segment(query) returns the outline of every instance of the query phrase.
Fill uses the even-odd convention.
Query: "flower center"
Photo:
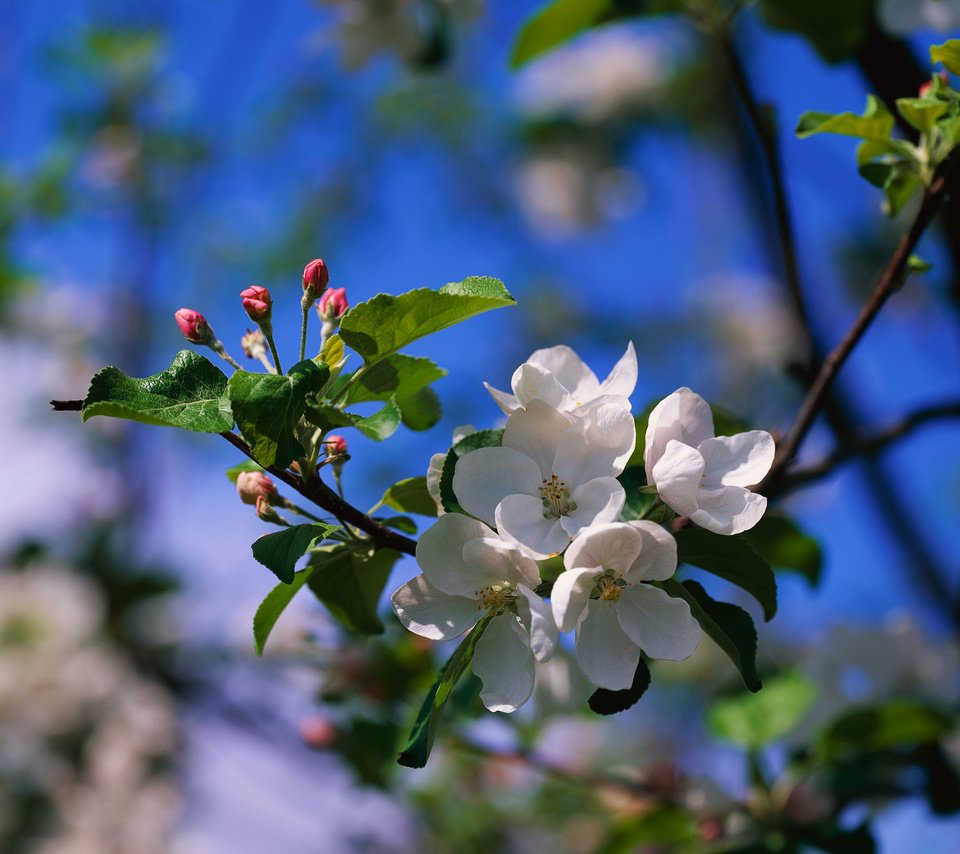
[[[605,601],[618,601],[621,595],[624,584],[621,579],[610,574],[606,574],[599,577],[597,581],[597,587],[599,594],[599,598]]]
[[[514,603],[515,591],[513,585],[507,582],[487,586],[481,590],[475,591],[475,595],[480,599],[482,610],[495,609],[497,614],[501,613]]]
[[[552,474],[549,480],[544,479],[538,490],[542,500],[545,518],[557,518],[576,510],[576,503],[570,500],[570,491],[565,482],[561,481],[556,474]]]

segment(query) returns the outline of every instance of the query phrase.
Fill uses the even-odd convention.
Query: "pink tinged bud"
[[[320,316],[325,320],[331,321],[340,319],[347,311],[349,307],[345,292],[345,288],[335,288],[325,291],[320,301],[319,308]]]
[[[329,281],[329,272],[323,260],[318,258],[308,263],[304,268],[302,282],[305,295],[309,299],[314,300],[320,296],[326,289]]]
[[[311,748],[318,750],[331,747],[337,741],[337,731],[333,724],[325,717],[318,715],[311,715],[301,721],[299,727],[299,734],[304,743]]]
[[[196,311],[186,308],[181,308],[175,314],[175,320],[181,332],[188,341],[199,344],[205,344],[211,342],[214,338],[213,332],[203,315]]]
[[[347,453],[348,446],[346,440],[341,436],[337,434],[329,434],[325,440],[327,456],[330,457],[339,456]]]
[[[934,84],[932,80],[921,85],[918,93],[920,98],[926,98],[931,94]],[[944,71],[937,73],[944,86],[949,86],[949,76],[947,72]]]
[[[238,476],[236,484],[238,493],[243,503],[257,506],[258,515],[260,511],[260,501],[262,500],[269,505],[270,501],[276,494],[276,487],[272,480],[261,471],[241,472]]]
[[[242,305],[250,318],[255,321],[261,321],[270,319],[272,307],[270,292],[265,287],[254,285],[241,292]]]

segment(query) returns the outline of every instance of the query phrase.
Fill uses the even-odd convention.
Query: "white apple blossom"
[[[541,400],[532,399],[526,409],[517,409],[507,421],[501,447],[483,448],[464,455],[457,462],[452,487],[461,506],[472,515],[496,527],[503,538],[527,550],[530,555],[539,559],[561,552],[582,528],[618,518],[625,500],[625,492],[616,478],[623,470],[636,442],[633,416],[615,400],[599,401],[585,409],[583,416],[573,420]]]
[[[561,412],[569,412],[611,395],[629,410],[629,398],[636,384],[638,372],[636,353],[631,341],[625,352],[602,383],[597,378],[595,374],[569,346],[561,345],[535,351],[514,373],[511,382],[513,394],[497,390],[485,382],[484,385],[504,412],[509,415],[518,409],[526,408],[534,400],[541,400]]]
[[[595,685],[612,690],[623,690],[631,686],[642,651],[651,657],[679,661],[690,656],[699,644],[701,630],[685,600],[671,597],[661,589],[642,582],[671,578],[677,567],[677,543],[666,530],[652,522],[637,521],[594,526],[582,532],[571,544],[564,557],[565,570],[554,583],[551,595],[553,615],[561,632],[576,628],[575,655],[580,668]]]
[[[659,403],[651,413],[645,437],[645,468],[648,483],[655,485],[662,500],[677,513],[687,516],[697,525],[719,534],[733,535],[752,528],[766,511],[767,499],[747,488],[763,480],[772,465],[775,449],[774,440],[767,431],[755,430],[729,436],[715,437],[712,413],[706,401],[687,387],[679,389]]]
[[[540,582],[538,565],[481,522],[457,513],[446,513],[420,537],[415,554],[423,573],[398,589],[392,596],[393,607],[402,624],[413,633],[435,640],[451,639],[473,628],[488,612],[494,615],[478,641],[472,663],[473,672],[483,681],[482,701],[490,711],[513,712],[530,698],[535,686],[534,662],[550,659],[556,645],[557,631],[548,605],[533,591]]]

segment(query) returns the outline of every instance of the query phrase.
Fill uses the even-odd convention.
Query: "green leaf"
[[[439,367],[429,359],[396,353],[378,362],[371,367],[364,369],[346,391],[342,400],[347,405],[370,401],[385,401],[395,396],[398,398],[409,397],[439,379],[447,375],[447,371]],[[339,386],[349,381],[351,377],[343,377],[332,390],[334,394],[339,390]]]
[[[338,526],[323,524],[305,524],[288,527],[278,532],[265,535],[256,540],[251,546],[254,558],[269,569],[284,583],[291,584],[294,580],[296,563],[308,551],[321,541],[337,530]]]
[[[873,95],[867,95],[867,107],[861,117],[849,112],[838,114],[811,112],[803,113],[795,130],[798,137],[805,138],[818,133],[832,133],[883,142],[889,140],[894,125],[895,119],[880,99]]]
[[[340,623],[350,630],[362,634],[374,635],[384,633],[384,626],[377,613],[379,601],[393,566],[400,557],[400,553],[390,549],[377,550],[345,544],[333,546],[325,546],[315,550],[309,564],[316,569],[308,581],[310,589]]]
[[[643,490],[646,485],[645,469],[641,466],[630,466],[625,469],[617,479],[625,490],[626,498],[622,516],[624,520],[629,521],[647,518],[649,513],[658,500],[656,492]]]
[[[425,766],[431,751],[445,706],[456,684],[466,671],[472,660],[476,645],[493,616],[488,612],[463,639],[453,654],[440,671],[434,683],[421,706],[406,746],[398,758],[398,763],[404,767],[421,768]]]
[[[688,580],[681,583],[671,579],[657,583],[670,595],[687,601],[695,618],[705,633],[712,638],[736,666],[748,690],[758,692],[762,686],[756,668],[757,634],[752,620],[747,612],[737,606],[713,600],[698,583]]]
[[[613,5],[613,0],[555,0],[535,13],[522,25],[510,59],[511,68],[516,69],[542,54],[562,44],[577,35],[601,23]]]
[[[237,465],[232,467],[226,471],[226,475],[232,483],[236,484],[240,473],[249,472],[263,471],[263,467],[252,460],[247,460]]]
[[[960,40],[949,40],[940,45],[935,45],[930,47],[930,58],[933,63],[942,63],[948,71],[954,74],[960,74]]]
[[[327,404],[308,404],[305,415],[310,422],[325,431],[336,428],[355,427],[365,436],[375,441],[383,441],[394,433],[401,423],[401,411],[395,400],[391,398],[381,409],[368,417],[345,411],[335,406]]]
[[[917,98],[901,98],[896,101],[897,108],[901,115],[909,124],[922,133],[928,133],[936,123],[936,120],[948,110],[949,106],[947,102],[940,100],[932,100]]]
[[[324,364],[318,365],[309,359],[294,365],[286,375],[264,374],[238,371],[231,377],[227,387],[228,396],[240,431],[250,446],[253,457],[264,467],[275,466],[282,468],[306,452],[294,436],[294,429],[306,410],[306,395],[320,392],[329,377],[329,368]]]
[[[928,272],[933,269],[934,265],[924,259],[920,256],[914,253],[909,256],[907,260],[907,270],[912,275],[919,275]]]
[[[757,694],[746,693],[719,699],[712,704],[707,713],[708,726],[716,738],[731,742],[743,748],[755,751],[784,736],[796,728],[807,714],[817,694],[816,686],[805,676],[797,672],[790,672],[768,680],[763,691]]]
[[[761,0],[761,11],[767,23],[772,27],[797,33],[807,39],[825,61],[835,63],[851,57],[861,46],[872,23],[875,0],[845,0],[839,3],[834,0]]]
[[[178,353],[169,368],[158,374],[142,379],[128,377],[116,367],[105,367],[94,375],[82,408],[82,420],[99,415],[132,420],[151,425],[170,426],[200,432],[216,433],[228,431],[233,427],[233,418],[225,395],[228,385],[227,377],[207,359],[191,351],[183,350]]]
[[[253,620],[254,640],[254,648],[256,656],[262,656],[266,642],[274,626],[282,613],[305,583],[313,570],[308,568],[295,574],[294,579],[289,583],[282,583],[276,586],[261,603],[256,612]]]
[[[770,567],[743,536],[722,536],[703,529],[688,529],[679,531],[675,534],[679,561],[704,569],[742,588],[752,595],[763,606],[764,616],[768,622],[775,615],[777,608],[777,593],[775,576]]]
[[[427,387],[420,390],[407,397],[399,398],[397,402],[402,414],[402,423],[409,429],[416,431],[428,430],[438,423],[442,416],[442,407],[439,397],[432,388]]]
[[[629,688],[621,690],[614,690],[599,688],[591,695],[588,701],[589,708],[598,715],[612,715],[626,710],[638,702],[649,686],[651,681],[651,675],[646,661],[641,657],[636,670],[632,684]]]
[[[499,447],[502,443],[503,429],[478,431],[464,437],[451,448],[444,461],[440,479],[440,492],[441,502],[445,511],[465,513],[459,504],[453,491],[452,485],[455,472],[456,463],[460,456],[483,447]]]
[[[778,569],[790,570],[802,574],[812,586],[818,586],[821,576],[823,557],[819,543],[812,537],[806,534],[789,518],[780,512],[768,509],[760,521],[744,535],[747,540],[768,564]]]
[[[450,283],[437,290],[419,289],[396,296],[381,294],[350,309],[342,319],[339,333],[344,342],[362,356],[367,365],[376,363],[418,339],[495,308],[515,305],[515,301],[499,280],[488,277],[471,277],[459,283]]]
[[[421,476],[406,479],[399,481],[388,488],[381,499],[370,511],[372,513],[381,506],[386,506],[403,513],[413,513],[426,516],[437,517],[437,506],[427,489],[426,478]]]
[[[818,745],[820,753],[829,759],[848,757],[865,752],[907,747],[934,742],[953,729],[952,718],[940,710],[915,700],[905,699],[895,699],[878,706],[860,708],[848,713],[836,720],[821,734]]]

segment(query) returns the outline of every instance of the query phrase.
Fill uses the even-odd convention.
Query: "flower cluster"
[[[672,577],[678,565],[676,540],[666,526],[644,519],[623,519],[626,492],[618,479],[635,451],[636,427],[629,399],[637,380],[637,361],[632,343],[602,383],[569,346],[538,350],[512,375],[512,394],[485,386],[507,417],[500,446],[474,449],[457,460],[451,484],[462,513],[446,512],[420,539],[416,558],[423,573],[393,593],[393,608],[410,631],[434,640],[452,639],[485,621],[471,665],[483,684],[482,700],[490,711],[514,711],[533,694],[535,663],[546,661],[555,651],[559,632],[576,631],[575,656],[581,670],[594,685],[611,690],[629,689],[642,656],[679,661],[693,654],[702,633],[686,601],[669,595],[656,584]],[[754,526],[764,513],[767,500],[749,489],[763,480],[773,461],[774,439],[763,430],[716,438],[709,404],[689,389],[681,388],[659,403],[649,416],[644,445],[644,462],[648,488],[656,490],[661,506],[714,533],[733,535]],[[543,582],[539,562],[562,555],[564,569],[552,582]]]

